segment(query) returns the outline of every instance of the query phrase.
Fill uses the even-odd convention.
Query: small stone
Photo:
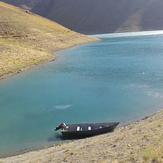
[[[129,144],[126,145],[129,147],[131,147],[131,145]]]
[[[113,160],[112,163],[118,163],[118,160]]]

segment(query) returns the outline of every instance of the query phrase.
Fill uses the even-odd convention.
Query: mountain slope
[[[25,68],[35,64],[41,63],[45,61],[54,59],[54,57],[51,53],[54,51],[72,46],[77,44],[84,43],[93,40],[85,36],[74,32],[60,25],[49,20],[36,15],[32,13],[7,4],[0,1],[0,77],[6,74],[12,73],[19,72]]]
[[[133,0],[135,1],[127,0],[69,0],[45,0],[47,1],[42,0],[23,0],[20,4],[20,0],[3,0],[16,5],[25,5],[30,6],[32,11],[48,18],[54,20],[63,25],[78,32],[89,34],[101,33],[116,32],[134,31],[149,30],[159,30],[163,29],[163,17],[162,19],[163,11],[163,0]],[[33,2],[33,6],[29,5],[31,1]]]
[[[37,0],[39,1],[35,0],[1,0],[4,2],[9,3],[13,5],[17,6],[27,9],[31,10],[29,9],[32,9],[36,4],[37,6],[38,2],[44,1],[42,0]]]

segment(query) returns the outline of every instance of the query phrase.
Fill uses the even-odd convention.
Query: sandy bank
[[[155,114],[138,122],[132,123],[127,126],[116,129],[115,132],[95,137],[76,141],[56,146],[50,148],[37,151],[31,152],[16,156],[3,159],[0,160],[0,162],[5,163],[23,163],[21,162],[29,163],[33,163],[37,162],[46,163],[52,162],[59,163],[64,162],[81,163],[98,162],[102,163],[106,163],[115,162],[113,163],[122,162],[150,162],[155,161],[153,162],[159,163],[163,162],[163,112],[159,112]]]

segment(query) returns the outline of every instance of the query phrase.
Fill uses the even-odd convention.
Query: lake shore
[[[53,49],[53,52],[49,52],[44,55],[46,56],[39,56],[39,57],[34,59],[29,62],[31,63],[28,63],[28,62],[22,65],[22,67],[17,67],[13,66],[11,69],[11,67],[7,68],[4,72],[0,72],[0,80],[2,80],[15,75],[32,68],[38,65],[42,64],[46,64],[46,63],[55,61],[56,58],[55,53],[57,53],[59,51],[63,50],[77,46],[83,45],[86,44],[97,41],[99,40],[94,38],[83,36],[82,36],[80,41],[80,38],[73,42],[68,43],[64,45],[64,47],[59,48],[57,47]],[[0,67],[0,69],[4,69],[4,67],[1,67],[1,64]],[[7,65],[9,63],[8,61]],[[7,73],[5,72],[6,70],[7,72]],[[21,51],[20,53],[22,53]]]
[[[83,44],[97,40],[97,39],[89,37],[85,35],[77,33],[58,24],[33,13],[21,9],[2,2],[0,2],[0,11],[1,9],[0,18],[1,23],[0,28],[0,79],[5,78],[13,74],[19,73],[35,65],[41,64],[55,59],[55,55],[52,54],[59,50],[69,48],[73,46]]]
[[[23,162],[27,163],[32,162],[53,162],[57,163],[64,162],[71,162],[76,163],[81,162],[85,163],[90,162],[98,162],[103,163],[112,162],[116,163],[121,162],[152,162],[152,161],[160,163],[163,161],[163,111],[160,111],[139,121],[134,122],[125,126],[117,128],[113,133],[109,133],[104,135],[94,137],[80,140],[77,140],[72,142],[59,145],[55,145],[49,148],[36,151],[34,151],[19,155],[2,159],[0,159],[0,162],[5,163],[14,163]]]

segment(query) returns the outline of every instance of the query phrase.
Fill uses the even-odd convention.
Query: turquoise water
[[[105,38],[101,41],[59,52],[56,61],[43,65],[37,67],[5,80],[0,80],[0,155],[14,153],[18,151],[42,146],[52,144],[59,141],[52,129],[58,124],[62,122],[76,123],[79,122],[93,122],[118,121],[125,123],[129,121],[136,120],[163,107],[163,36],[155,36],[128,37],[114,38]]]

